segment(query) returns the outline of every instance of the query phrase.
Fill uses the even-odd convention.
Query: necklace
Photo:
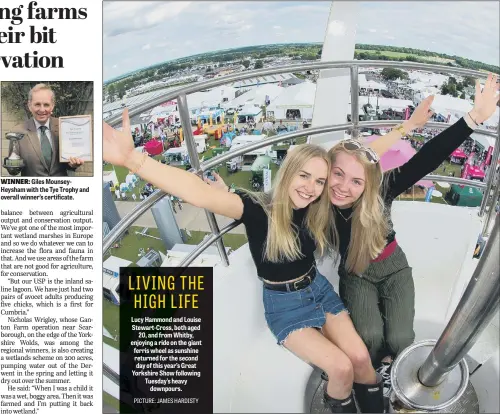
[[[342,214],[341,210],[337,207],[336,206],[336,210],[346,222],[350,219],[353,213],[351,211],[351,214],[347,218]]]

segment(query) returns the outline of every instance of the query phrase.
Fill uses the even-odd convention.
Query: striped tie
[[[45,126],[40,126],[40,141],[42,154],[44,158],[49,169],[50,169],[52,157],[52,148],[48,137],[45,132],[48,128]]]

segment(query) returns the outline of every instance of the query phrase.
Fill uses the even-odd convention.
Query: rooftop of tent
[[[380,110],[389,109],[398,110],[402,110],[413,104],[413,101],[409,100],[401,99],[397,99],[380,97],[358,96],[358,105],[359,109],[362,109],[362,106],[369,103],[374,109],[377,105]],[[351,102],[348,105],[348,113],[351,114]]]
[[[305,105],[310,106],[314,105],[315,96],[316,90],[316,84],[308,81],[292,86],[286,88],[266,109],[271,110],[282,105],[292,107],[298,105]]]
[[[248,87],[253,86],[261,85],[271,83],[277,83],[282,82],[292,78],[296,78],[295,74],[289,73],[285,73],[282,74],[267,75],[234,82],[230,85],[236,88]]]
[[[286,89],[275,84],[265,84],[255,88],[253,88],[247,91],[240,95],[236,98],[222,105],[227,108],[235,108],[246,103],[257,103],[260,105],[264,105],[266,96],[272,101]]]

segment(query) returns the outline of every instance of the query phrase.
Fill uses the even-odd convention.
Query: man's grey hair
[[[54,105],[55,103],[55,94],[51,87],[45,84],[41,83],[36,85],[29,91],[28,97],[28,101],[29,103],[32,102],[32,96],[34,92],[37,92],[41,90],[47,90],[51,92],[52,94],[52,98],[51,100]]]

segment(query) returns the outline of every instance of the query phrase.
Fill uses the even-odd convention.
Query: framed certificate
[[[76,116],[59,117],[59,162],[69,162],[69,157],[74,157],[79,158],[85,161],[92,161],[93,149],[92,122],[92,115],[80,115]]]

